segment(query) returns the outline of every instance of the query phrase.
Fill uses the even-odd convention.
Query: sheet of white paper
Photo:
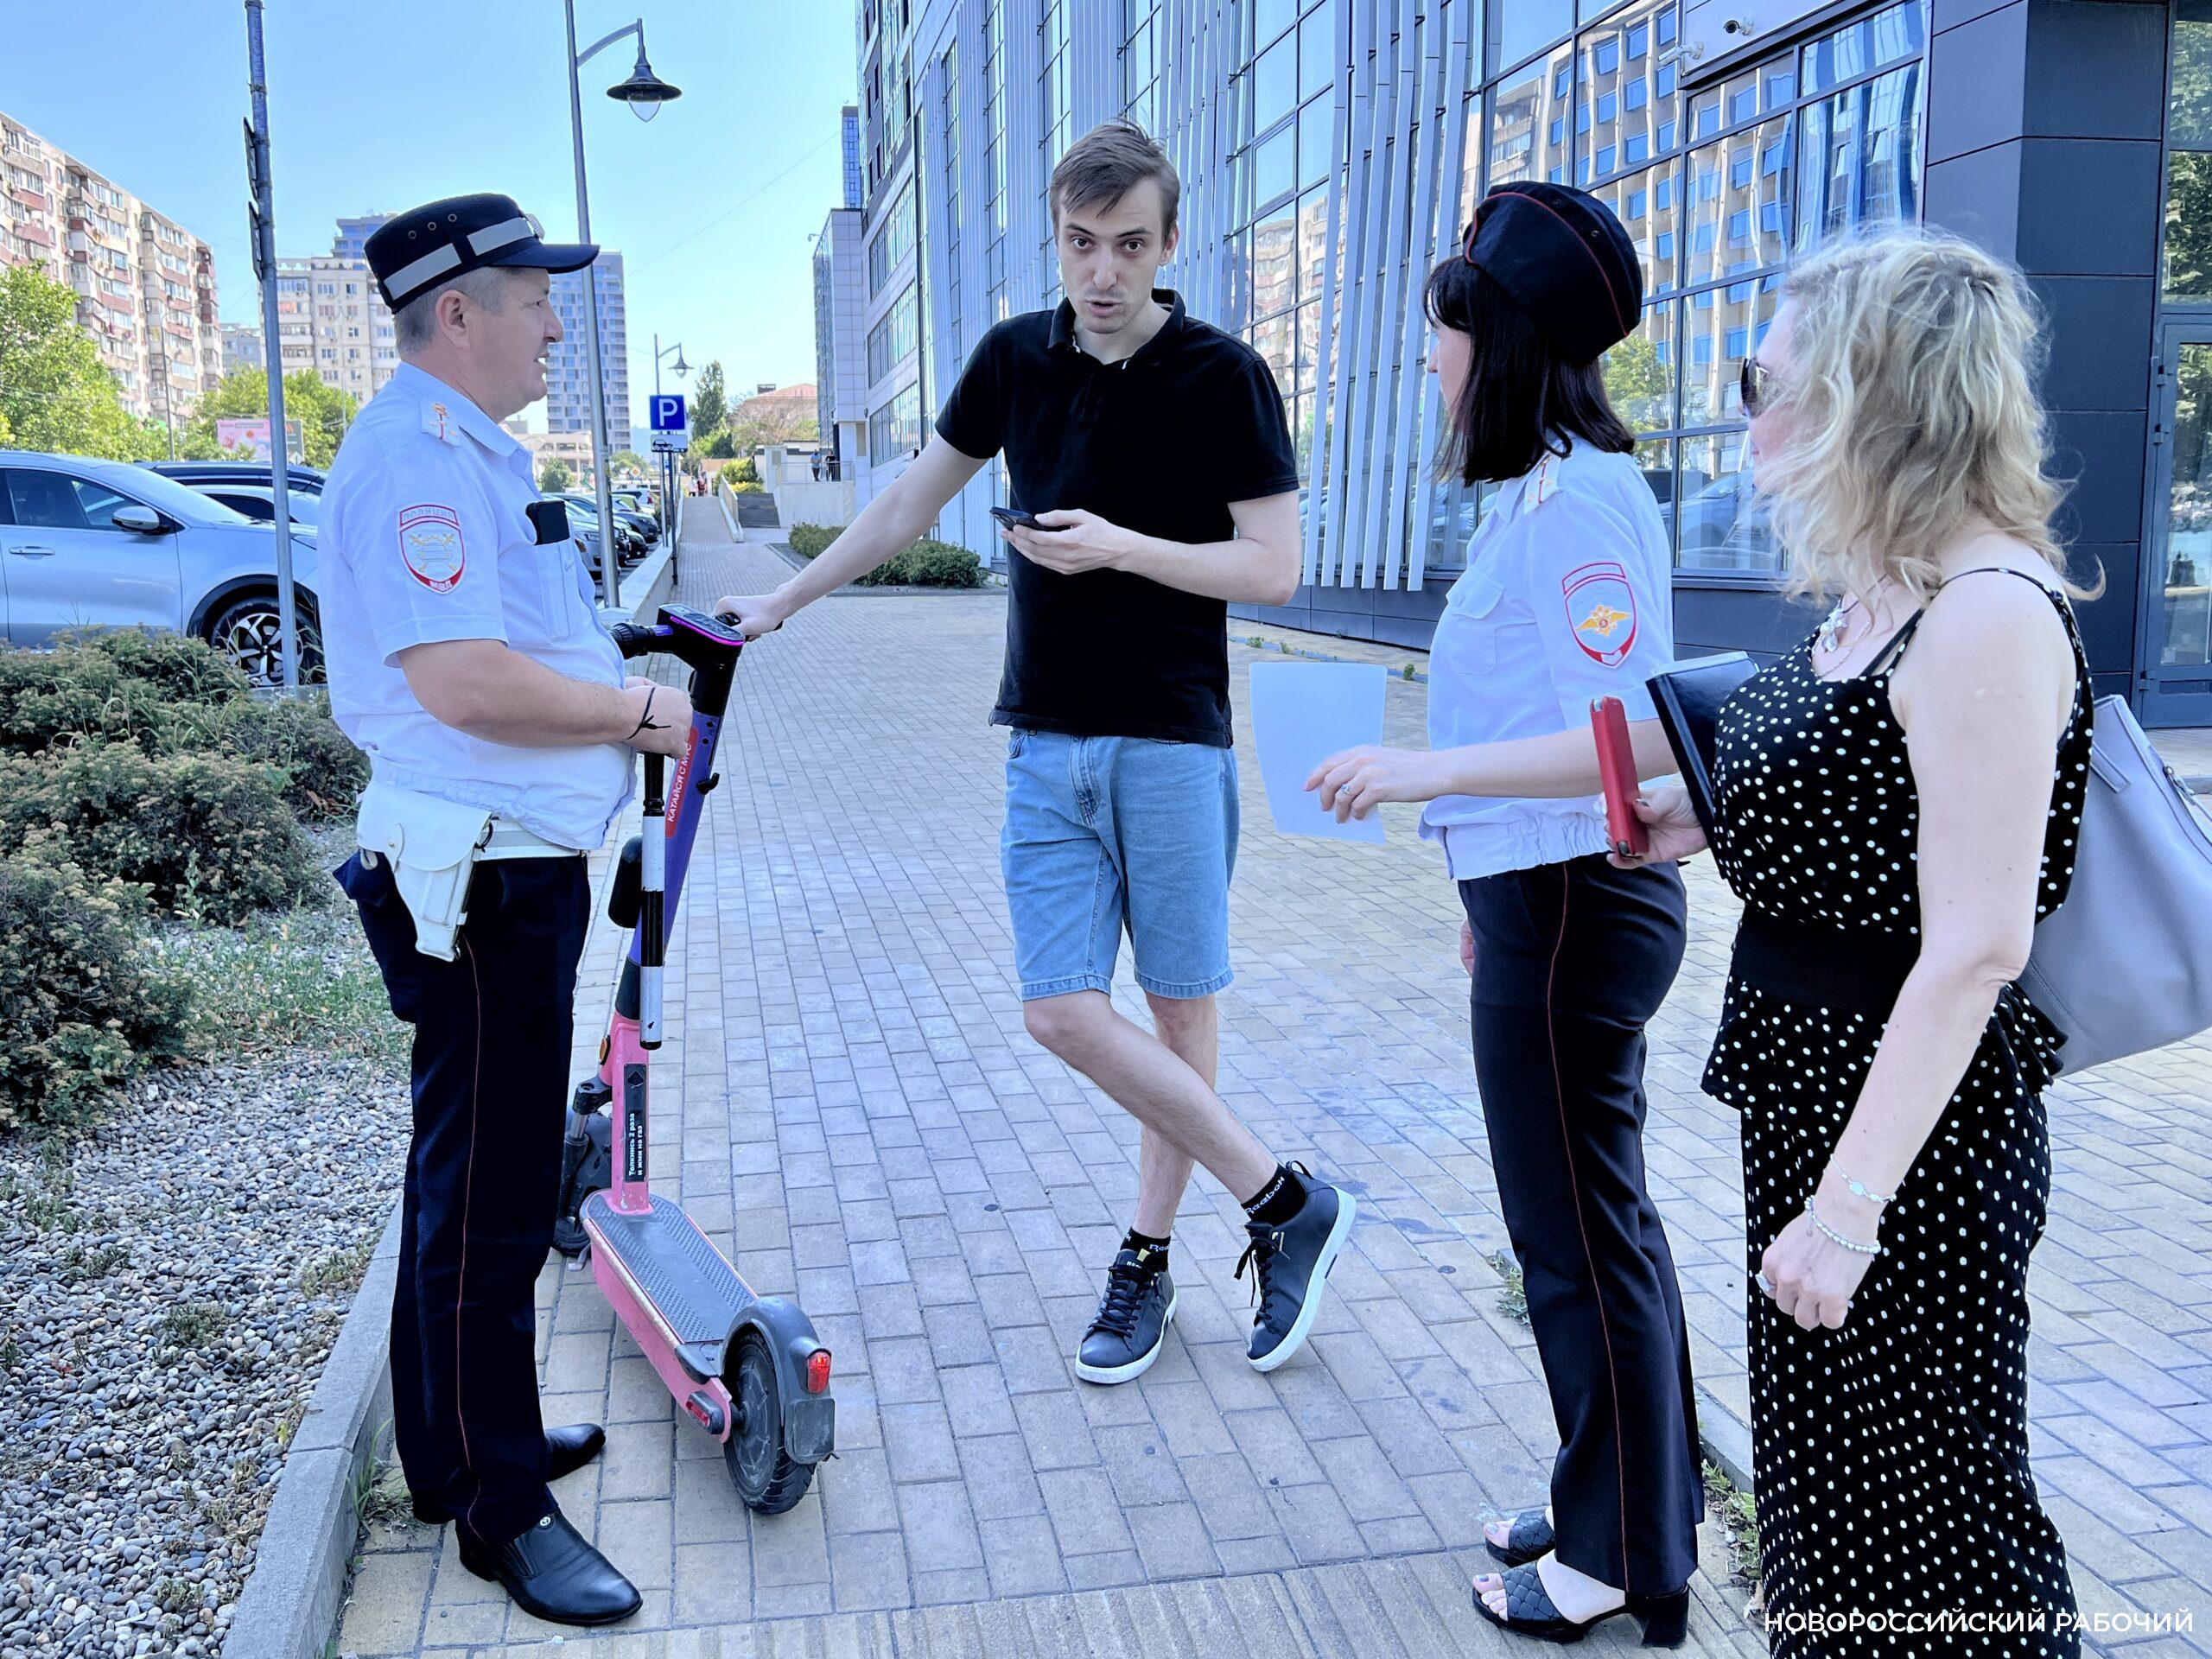
[[[1320,808],[1319,791],[1306,792],[1305,782],[1318,762],[1341,750],[1382,741],[1387,672],[1381,664],[1256,663],[1250,665],[1251,710],[1255,740],[1274,823],[1283,833],[1376,843],[1385,841],[1380,816],[1341,823]]]

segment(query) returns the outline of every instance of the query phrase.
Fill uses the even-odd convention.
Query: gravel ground
[[[223,1039],[223,1059],[160,1072],[73,1138],[0,1141],[0,1658],[219,1653],[289,1441],[397,1195],[407,1129],[405,1073],[349,912],[334,906],[234,933],[174,931],[165,945],[207,989],[205,1019]]]

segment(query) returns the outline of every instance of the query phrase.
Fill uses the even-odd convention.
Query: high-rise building
[[[220,328],[222,372],[226,375],[238,369],[266,370],[265,338],[258,323],[252,325],[223,324]]]
[[[284,373],[311,368],[327,384],[365,404],[386,382],[398,364],[394,324],[365,259],[335,255],[280,258],[277,262],[279,334]]]
[[[2058,474],[2078,480],[2057,528],[2103,569],[2107,591],[2082,611],[2100,690],[2131,691],[2146,721],[2212,722],[2212,123],[2201,67],[2212,54],[2212,14],[2200,5],[2049,6],[2036,0],[1767,0],[1754,11],[1707,0],[1255,0],[1233,7],[1132,0],[859,0],[863,315],[856,335],[817,299],[824,391],[858,373],[866,414],[855,471],[863,500],[906,463],[984,327],[1060,299],[1046,182],[1069,143],[1103,118],[1128,113],[1163,143],[1183,183],[1178,254],[1161,276],[1198,315],[1249,341],[1274,371],[1303,469],[1304,588],[1269,619],[1340,634],[1427,645],[1484,499],[1433,474],[1446,417],[1427,367],[1421,284],[1491,185],[1534,178],[1581,185],[1611,204],[1643,257],[1647,301],[1637,332],[1608,357],[1605,373],[1674,544],[1675,637],[1683,650],[1782,648],[1802,625],[1777,594],[1781,560],[1749,480],[1737,377],[1773,316],[1790,263],[1863,226],[1898,219],[1947,226],[2019,261],[2053,315],[2046,379]],[[993,556],[1001,546],[983,511],[1005,488],[995,464],[945,511],[938,533]]]
[[[178,424],[221,374],[221,358],[213,253],[207,244],[124,189],[86,162],[65,153],[0,113],[0,263],[35,265],[75,291],[77,320],[119,384],[124,405],[134,416]]]
[[[584,287],[587,271],[596,285],[607,429],[610,444],[619,444],[631,428],[623,261],[621,253],[606,249],[585,271],[556,274],[552,278],[551,298],[564,330],[564,340],[553,346],[548,359],[547,430],[553,432],[588,431],[591,426]]]
[[[862,321],[867,300],[861,242],[861,215],[856,205],[831,209],[815,243],[812,270],[817,351],[817,387],[819,440],[825,452],[838,456],[841,477],[862,451],[868,416]]]

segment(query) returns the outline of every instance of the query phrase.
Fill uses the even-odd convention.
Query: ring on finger
[[[1755,1272],[1755,1281],[1759,1290],[1771,1299],[1777,1294],[1776,1287],[1763,1269]]]

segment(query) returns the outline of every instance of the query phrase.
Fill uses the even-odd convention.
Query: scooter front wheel
[[[724,1449],[727,1467],[747,1508],[761,1514],[779,1514],[791,1509],[805,1493],[813,1475],[813,1465],[795,1461],[788,1454],[784,1429],[780,1390],[773,1356],[759,1330],[747,1328],[738,1336],[728,1378],[735,1418]]]

